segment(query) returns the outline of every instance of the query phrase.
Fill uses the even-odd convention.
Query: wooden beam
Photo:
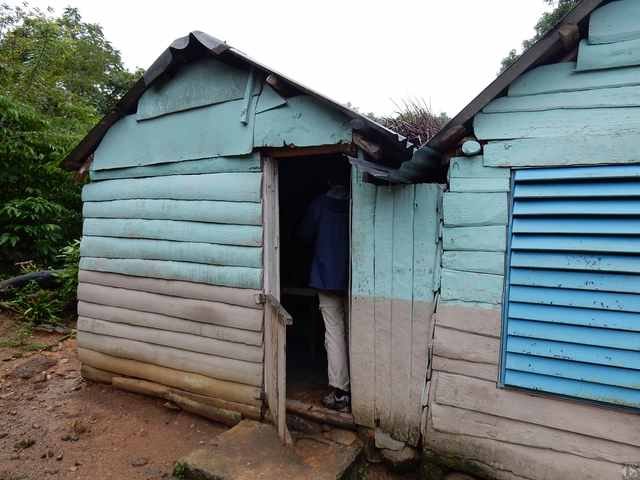
[[[359,147],[368,155],[375,160],[382,160],[383,156],[383,150],[381,146],[367,139],[362,135],[354,131],[353,136],[353,143]]]
[[[281,95],[284,97],[288,97],[292,96],[297,92],[295,88],[290,84],[275,74],[272,73],[267,76],[265,81],[268,84]]]
[[[298,415],[317,422],[324,423],[342,428],[354,430],[357,428],[353,417],[350,413],[344,413],[331,410],[317,406],[308,404],[297,400],[287,399],[286,404],[286,410],[291,413]]]
[[[354,144],[332,144],[334,145],[329,145],[306,147],[288,147],[266,148],[261,149],[264,155],[276,159],[325,155],[342,155],[340,154],[352,155],[356,155],[356,148]]]

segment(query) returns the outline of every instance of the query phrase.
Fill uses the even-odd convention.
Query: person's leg
[[[337,408],[343,408],[348,406],[348,396],[346,393],[350,388],[349,367],[346,334],[344,300],[342,296],[326,292],[319,292],[319,305],[323,318],[325,326],[325,347],[327,352],[329,385],[340,392],[336,395],[340,398],[345,397],[342,401],[335,405]],[[331,406],[331,399],[327,399],[326,403]]]

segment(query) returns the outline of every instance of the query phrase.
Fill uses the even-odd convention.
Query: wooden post
[[[264,286],[265,298],[274,300],[265,302],[264,316],[265,338],[265,389],[268,407],[280,438],[285,444],[292,444],[292,439],[286,425],[286,326],[280,319],[280,313],[277,307],[280,299],[280,275],[278,189],[278,181],[277,162],[270,157],[263,157],[264,183],[263,188],[264,210],[263,217],[264,239]]]

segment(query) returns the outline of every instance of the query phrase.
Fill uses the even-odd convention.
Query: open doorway
[[[310,287],[310,274],[313,257],[313,245],[302,238],[301,229],[310,205],[317,197],[326,193],[332,184],[340,183],[346,187],[349,196],[350,174],[350,165],[345,155],[321,155],[317,156],[287,158],[278,160],[280,232],[280,263],[281,303],[293,318],[293,325],[287,328],[286,376],[287,382],[287,398],[318,406],[328,387],[327,356],[324,344],[325,332],[323,319],[319,307],[317,291]]]

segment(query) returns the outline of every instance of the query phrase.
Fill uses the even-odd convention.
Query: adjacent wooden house
[[[309,252],[295,236],[296,226],[312,199],[328,189],[327,179],[339,177],[353,190],[352,234],[353,296],[349,298],[353,419],[359,425],[379,428],[417,447],[427,366],[428,337],[437,275],[439,185],[427,184],[376,188],[351,163],[364,165],[373,172],[394,171],[413,154],[414,147],[397,134],[259,64],[242,53],[199,31],[177,41],[159,57],[135,86],[67,158],[66,167],[89,172],[90,182],[83,188],[84,220],[78,295],[78,347],[85,375],[172,399],[232,424],[243,417],[263,419],[267,410],[286,440],[285,411],[287,398],[314,405],[326,384],[326,362],[323,358],[323,327],[314,291],[307,288]]]
[[[640,1],[620,0],[608,2],[584,1],[461,112],[427,147],[449,155],[448,189],[443,198],[443,247],[440,295],[434,319],[433,352],[430,363],[429,398],[423,437],[425,453],[430,460],[489,479],[631,479],[640,477],[640,280],[637,264],[640,251],[640,135]],[[474,137],[458,150],[461,137]]]

